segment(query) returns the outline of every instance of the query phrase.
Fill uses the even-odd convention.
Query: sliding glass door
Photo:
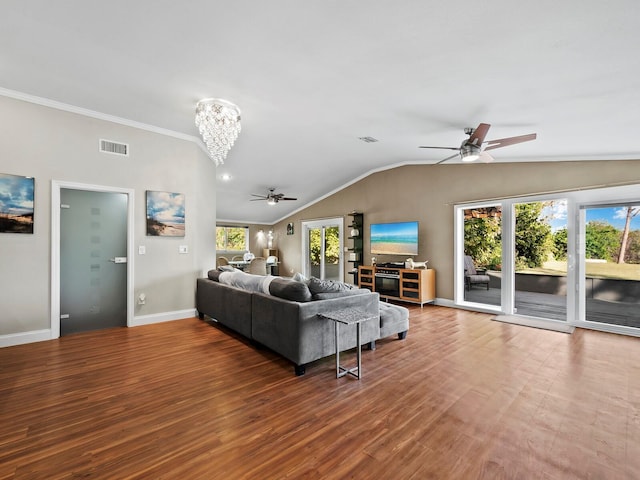
[[[514,314],[566,321],[567,317],[567,199],[554,199],[550,200],[513,204],[515,217],[514,242]]]
[[[304,268],[303,274],[308,277],[313,276],[321,279],[342,281],[344,276],[343,273],[343,258],[342,254],[343,238],[342,232],[343,226],[343,218],[337,218],[317,221],[302,222],[303,236]]]
[[[640,197],[638,184],[562,193],[562,197],[544,196],[502,200],[494,203],[460,205],[456,207],[455,303],[463,307],[493,312],[538,322],[543,319],[556,325],[561,321],[566,326],[576,326],[640,336]],[[476,277],[470,279],[468,265],[474,266]]]
[[[583,320],[604,327],[615,325],[624,329],[637,331],[640,327],[640,206],[629,204],[611,204],[602,206],[586,207],[581,208],[582,239],[584,247],[584,256],[581,279],[584,287]]]
[[[502,249],[502,206],[497,204],[470,207],[462,210],[464,239],[463,251],[464,255],[461,264],[461,276],[463,297],[466,302],[499,307],[501,303]]]
[[[456,303],[506,314],[566,321],[567,317],[567,201],[563,199],[546,199],[538,201],[518,202],[507,200],[496,203],[472,205],[458,207],[458,237],[462,239],[458,248],[457,263],[460,273],[457,277],[456,292]]]

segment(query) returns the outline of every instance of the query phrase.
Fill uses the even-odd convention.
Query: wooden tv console
[[[422,305],[435,301],[435,269],[411,269],[387,267],[367,266],[359,266],[358,273],[359,287],[376,291],[376,274],[386,274],[394,276],[397,275],[398,283],[397,291],[392,294],[379,292],[381,298],[398,300],[406,302],[416,303]]]

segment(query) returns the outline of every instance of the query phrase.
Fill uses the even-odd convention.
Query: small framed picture
[[[151,191],[146,191],[146,210],[147,236],[164,236],[185,237],[185,194],[167,192]]]
[[[293,235],[294,233],[294,224],[292,223],[288,223],[287,226],[287,235]]]
[[[0,233],[21,233],[34,234],[34,190],[35,182],[33,177],[20,176],[0,173]]]

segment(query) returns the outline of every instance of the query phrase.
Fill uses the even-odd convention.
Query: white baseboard
[[[39,330],[12,334],[0,335],[0,348],[51,340],[53,338],[51,329]],[[197,316],[196,308],[182,310],[134,317],[129,327],[132,327],[188,318]]]
[[[0,348],[37,342],[44,341],[52,339],[52,333],[50,329],[46,329],[42,330],[39,330],[27,332],[23,332],[14,334],[0,335]]]
[[[132,327],[152,324],[188,318],[197,316],[196,308],[177,311],[155,314],[139,316],[135,316],[129,326]]]
[[[451,300],[443,298],[436,298],[434,302],[434,305],[440,306],[451,307],[456,307],[455,303]]]

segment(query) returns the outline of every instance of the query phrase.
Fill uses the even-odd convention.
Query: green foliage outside
[[[568,233],[566,227],[552,232],[550,218],[545,217],[545,208],[551,204],[545,202],[535,202],[516,205],[515,250],[516,270],[541,269],[548,261],[565,262],[567,258],[567,245]],[[478,265],[493,269],[500,263],[501,243],[499,217],[473,218],[465,220],[465,253],[471,256]],[[585,258],[606,260],[611,263],[617,263],[623,232],[609,223],[597,221],[589,221],[585,229]],[[624,261],[629,264],[640,265],[640,230],[630,231]]]
[[[501,259],[501,217],[489,217],[485,218],[472,218],[464,221],[465,241],[464,249],[466,255],[470,255],[474,260],[478,266],[483,266],[495,270],[500,269]]]
[[[340,253],[339,227],[330,227],[325,229],[325,264],[338,264]],[[313,229],[309,231],[309,252],[311,265],[320,265],[321,259],[321,229]]]
[[[516,204],[515,249],[516,253],[515,258],[516,269],[540,267],[548,259],[553,247],[553,239],[551,233],[550,219],[543,216],[543,209],[549,204],[546,202],[533,202],[535,203]]]
[[[592,221],[587,223],[585,230],[585,258],[590,259],[601,259],[616,263],[620,247],[622,232],[611,225],[604,222]],[[627,248],[624,259],[626,263],[636,264],[640,264],[640,231],[629,231],[629,238]],[[553,235],[553,240],[554,244],[553,255],[556,260],[566,260],[567,242],[567,228],[556,231]]]
[[[633,264],[640,264],[640,230],[637,230],[629,232],[629,241],[626,253],[624,259],[626,263]]]
[[[544,217],[544,208],[550,204],[545,201],[516,205],[515,249],[516,269],[539,267],[547,260],[554,247],[554,240],[551,232],[550,219]],[[474,218],[466,219],[464,224],[465,234],[465,254],[470,255],[478,265],[494,270],[500,270],[502,249],[501,229],[501,217],[494,217]]]
[[[553,255],[556,260],[567,260],[567,248],[568,232],[566,227],[554,232],[552,238],[553,243],[553,247],[552,251]]]
[[[216,249],[219,251],[247,251],[248,247],[246,244],[246,234],[245,236],[246,229],[243,227],[216,227]]]
[[[590,259],[603,259],[609,261],[616,261],[618,253],[620,249],[621,232],[608,223],[596,221],[591,221],[586,225],[585,238],[585,258]]]
[[[612,263],[617,260],[622,232],[618,230],[613,226],[604,222],[592,221],[587,223],[585,230],[585,258],[590,259],[602,259]],[[554,247],[553,251],[555,259],[560,260],[566,260],[567,236],[567,229],[564,228],[554,233],[553,237]],[[629,247],[625,258],[631,263],[637,263],[640,258],[640,246],[638,242],[639,231],[630,232],[629,240]]]

